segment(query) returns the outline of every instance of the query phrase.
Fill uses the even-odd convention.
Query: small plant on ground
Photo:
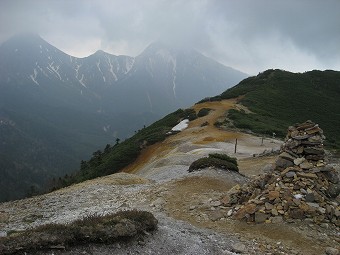
[[[224,154],[219,154],[215,153],[217,154],[211,154],[210,153],[208,157],[201,158],[193,162],[190,166],[188,171],[190,172],[209,167],[213,167],[220,168],[227,170],[235,171],[237,172],[239,171],[236,158],[229,157],[228,155]]]
[[[198,117],[202,117],[208,115],[209,113],[212,109],[208,108],[203,108],[201,109],[200,109],[197,115]]]

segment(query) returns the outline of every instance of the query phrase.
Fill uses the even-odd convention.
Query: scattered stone
[[[308,202],[314,202],[315,200],[315,198],[314,193],[307,193],[305,196],[305,201]]]
[[[225,196],[220,200],[221,204],[225,206],[230,204],[230,196],[228,195],[226,196]]]
[[[339,250],[335,248],[329,247],[328,246],[325,250],[326,254],[329,255],[339,255]]]
[[[336,198],[340,193],[340,183],[336,184],[331,183],[330,182],[329,187],[327,191],[330,197],[332,198]]]
[[[9,218],[9,214],[5,212],[0,212],[0,223],[4,223],[8,222]]]
[[[291,155],[290,154],[286,152],[282,152],[279,156],[281,158],[288,160],[292,162],[294,162],[294,161],[296,158]]]
[[[268,194],[268,199],[270,200],[274,200],[278,198],[279,198],[280,194],[280,192],[278,191],[270,191]]]
[[[216,221],[222,219],[220,218],[224,218],[224,215],[222,211],[220,210],[216,210],[209,213],[209,219],[213,221]]]
[[[276,224],[279,223],[283,222],[283,220],[282,216],[274,216],[276,217],[272,217],[270,218],[272,223]]]
[[[305,158],[301,157],[303,158],[298,158],[294,159],[294,163],[295,165],[299,165],[305,161]]]
[[[265,206],[266,210],[270,210],[274,208],[274,207],[271,203],[267,202],[266,201]]]
[[[311,163],[307,161],[306,161],[302,163],[301,162],[300,167],[303,169],[309,169],[313,168],[314,165]]]
[[[278,167],[284,168],[284,169],[288,167],[293,166],[294,164],[293,162],[283,158],[280,157],[276,160],[275,165]]]
[[[288,172],[284,175],[288,178],[292,178],[297,174],[295,172],[291,171]]]
[[[244,244],[240,243],[236,243],[231,245],[233,246],[231,247],[233,252],[240,253],[244,253],[246,250],[246,246]]]
[[[269,217],[269,215],[265,213],[258,211],[259,212],[255,212],[255,222],[258,223],[262,223],[266,221]]]
[[[222,203],[219,201],[214,201],[210,203],[211,206],[216,207],[220,206]]]

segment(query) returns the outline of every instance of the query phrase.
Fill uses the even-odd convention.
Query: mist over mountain
[[[117,138],[123,139],[132,135],[137,130],[166,114],[181,107],[186,107],[205,97],[218,94],[245,78],[246,74],[222,65],[192,49],[175,49],[161,43],[152,43],[137,57],[117,56],[101,51],[84,58],[78,58],[68,55],[51,45],[35,34],[22,34],[13,37],[0,46],[0,171],[1,201],[25,196],[28,190],[39,190],[48,179],[68,173],[78,168],[81,160],[91,157],[92,152],[102,148],[107,144],[113,144]]]

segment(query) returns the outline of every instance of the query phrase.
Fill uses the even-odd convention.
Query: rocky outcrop
[[[334,168],[327,163],[323,146],[324,137],[322,129],[316,124],[311,121],[307,121],[304,123],[295,125],[288,128],[288,133],[281,149],[281,153],[275,163],[274,171],[258,178],[244,186],[232,189],[224,200],[228,201],[227,205],[233,206],[229,215],[236,219],[255,223],[272,222],[291,221],[295,219],[302,219],[316,223],[329,223],[340,226],[340,210],[337,198],[340,192],[340,183],[338,174]]]

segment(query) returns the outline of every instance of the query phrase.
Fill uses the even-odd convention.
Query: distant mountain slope
[[[255,77],[250,77],[242,81],[234,87],[229,89],[218,96],[205,99],[191,108],[184,110],[179,110],[170,114],[149,126],[141,130],[135,135],[123,142],[107,148],[103,151],[97,151],[89,161],[83,161],[80,170],[67,179],[55,184],[56,188],[64,185],[118,172],[129,165],[130,170],[134,168],[140,168],[142,164],[140,161],[134,162],[145,147],[167,139],[151,152],[159,151],[162,158],[165,144],[180,144],[176,141],[169,142],[171,137],[167,138],[168,132],[183,119],[189,119],[191,128],[197,127],[196,131],[174,136],[186,140],[200,137],[202,140],[198,144],[208,141],[224,142],[230,138],[230,132],[217,128],[219,124],[238,127],[269,136],[276,135],[283,138],[287,132],[287,128],[292,124],[310,119],[318,123],[325,132],[327,139],[327,144],[331,146],[340,147],[340,134],[338,130],[340,123],[340,103],[338,99],[340,95],[340,72],[332,71],[313,71],[301,74],[297,74],[279,70],[268,70]],[[208,108],[213,109],[208,122],[206,118],[199,117],[199,110]],[[237,110],[240,103],[246,106],[251,112],[247,113],[243,110]],[[149,160],[155,159],[154,153]],[[227,118],[224,112],[228,111]]]
[[[229,116],[237,127],[254,130],[253,131],[270,135],[274,132],[282,137],[286,134],[287,127],[293,123],[301,122],[310,119],[319,124],[323,129],[327,138],[325,144],[340,148],[340,134],[339,130],[340,124],[340,72],[331,70],[321,71],[316,70],[304,73],[293,73],[280,70],[268,70],[254,77],[250,77],[242,81],[234,87],[227,90],[217,97],[212,98],[209,100],[215,100],[231,98],[242,96],[240,103],[246,106],[253,113],[249,114],[235,110],[230,112]]]
[[[144,126],[149,124],[166,114],[181,107],[188,106],[203,97],[217,94],[245,78],[246,74],[224,66],[192,50],[175,49],[159,43],[152,44],[137,57],[116,56],[100,51],[84,58],[71,57],[34,34],[25,34],[15,36],[2,44],[0,50],[0,201],[22,197],[28,192],[38,191],[47,179],[66,174],[78,168],[81,160],[90,158],[92,152],[115,142],[117,138],[123,139],[129,137]]]

